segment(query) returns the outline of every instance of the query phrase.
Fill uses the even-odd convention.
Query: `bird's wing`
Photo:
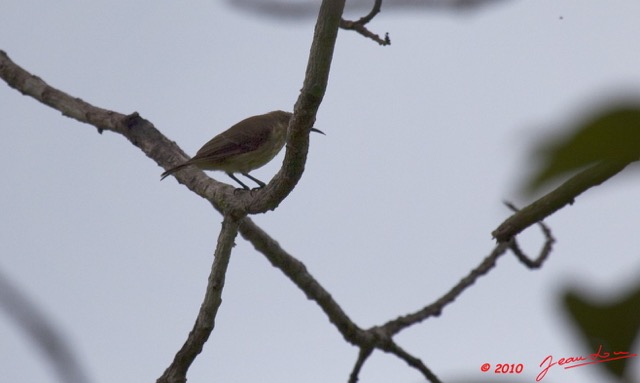
[[[271,130],[269,126],[262,121],[259,121],[255,116],[244,120],[236,124],[224,132],[215,137],[205,144],[196,154],[192,160],[196,160],[206,158],[210,161],[224,160],[230,156],[236,155],[253,151],[260,147],[269,137]]]

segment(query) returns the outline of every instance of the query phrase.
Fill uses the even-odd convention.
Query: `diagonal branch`
[[[186,383],[186,375],[190,366],[202,349],[214,328],[217,312],[222,302],[222,292],[224,285],[226,272],[234,242],[238,233],[239,221],[225,215],[219,236],[212,266],[204,299],[194,326],[182,348],[178,351],[172,363],[157,381],[159,383]]]
[[[346,340],[353,344],[361,344],[370,342],[372,338],[352,321],[330,294],[308,271],[304,264],[289,254],[275,241],[249,219],[247,217],[240,227],[240,234],[271,262],[273,266],[279,269],[297,286],[304,292],[307,297],[318,304],[330,320],[337,328]]]
[[[514,237],[510,241],[499,243],[490,254],[477,267],[472,270],[445,294],[433,303],[416,312],[399,317],[386,323],[382,327],[386,332],[392,335],[396,334],[406,328],[422,321],[432,316],[439,316],[445,306],[451,303],[480,277],[488,273],[495,265],[498,258],[504,254],[507,250],[511,250],[518,259],[529,268],[533,269],[539,268],[548,257],[552,249],[555,239],[552,235],[550,229],[542,222],[537,222],[545,237],[545,242],[538,256],[535,260],[529,259],[519,247]],[[510,208],[515,209],[512,205],[507,204]]]
[[[445,306],[452,302],[465,290],[474,283],[480,277],[489,272],[495,266],[496,260],[509,249],[511,242],[498,244],[490,254],[482,262],[445,294],[433,303],[416,312],[402,316],[388,322],[382,326],[389,334],[396,334],[406,328],[422,321],[432,316],[439,316]]]
[[[272,265],[278,268],[311,299],[315,301],[347,341],[360,348],[359,356],[350,375],[349,382],[357,382],[359,373],[375,348],[395,355],[422,373],[425,378],[431,382],[439,382],[438,378],[422,361],[403,350],[393,342],[392,337],[399,332],[432,316],[438,316],[446,305],[450,304],[479,278],[487,273],[495,266],[497,259],[508,250],[513,250],[518,258],[525,255],[517,248],[515,240],[498,244],[491,253],[474,269],[449,291],[436,301],[417,312],[399,317],[381,326],[375,326],[364,331],[354,323],[331,296],[313,277],[302,262],[288,254],[277,242],[270,238],[248,218],[243,221],[239,231],[244,238],[252,243],[257,250],[265,255]],[[535,261],[529,261],[539,266],[549,255],[554,239],[545,224],[539,223],[547,239],[541,253]]]
[[[605,161],[592,166],[584,170],[572,177],[557,188],[534,202],[515,213],[501,224],[491,233],[498,242],[505,243],[528,227],[542,220],[568,204],[572,204],[575,198],[590,188],[598,185],[622,171],[631,162],[627,161]]]
[[[120,134],[126,138],[134,145],[141,149],[147,156],[166,169],[185,161],[188,157],[176,144],[168,139],[149,122],[134,112],[130,116],[95,106],[51,86],[41,79],[22,68],[12,61],[5,52],[0,50],[0,78],[6,81],[9,86],[30,97],[61,112],[65,116],[96,127],[98,132],[109,131]],[[225,204],[241,199],[242,195],[235,196],[233,187],[218,182],[208,177],[201,171],[191,169],[180,174],[177,178],[195,193],[212,202],[220,212]]]
[[[65,116],[96,127],[98,132],[109,131],[121,134],[157,163],[167,169],[184,162],[188,157],[176,144],[167,138],[148,121],[135,112],[127,115],[98,107],[51,86],[41,79],[22,68],[12,61],[4,51],[0,50],[0,78],[4,79],[9,86],[30,97],[61,112]],[[233,187],[216,181],[206,176],[204,172],[196,169],[189,169],[176,174],[176,179],[196,194],[210,201],[220,213],[232,212],[240,217],[248,211],[255,213],[264,208],[275,208],[279,200],[276,201],[271,192],[236,192]],[[298,158],[294,158],[296,166],[304,168],[304,163]],[[303,148],[305,160],[308,143],[307,136],[307,147]]]
[[[410,366],[420,371],[427,380],[432,383],[438,383],[441,381],[439,379],[419,358],[415,357],[403,349],[394,342],[390,342],[388,348],[384,350],[395,355],[399,358],[403,360]]]

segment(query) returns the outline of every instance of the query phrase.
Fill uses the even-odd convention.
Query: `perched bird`
[[[249,117],[237,123],[227,130],[219,134],[209,141],[189,160],[162,173],[161,180],[170,175],[188,166],[193,165],[203,170],[222,170],[245,189],[249,190],[248,186],[241,182],[233,173],[239,173],[257,183],[260,187],[264,187],[265,183],[251,176],[249,172],[261,167],[273,159],[283,147],[287,139],[288,126],[292,113],[281,111],[273,111],[266,114]],[[310,128],[315,132],[324,133],[318,129]]]

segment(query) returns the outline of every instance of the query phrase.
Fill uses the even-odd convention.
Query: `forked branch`
[[[368,30],[366,26],[381,10],[382,0],[375,0],[372,8],[370,12],[366,15],[356,21],[353,21],[342,19],[340,23],[340,28],[347,30],[353,30],[367,38],[371,39],[383,46],[390,45],[391,43],[388,33],[385,33],[385,37],[383,38],[376,34]]]

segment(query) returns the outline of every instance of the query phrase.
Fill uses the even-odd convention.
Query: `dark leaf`
[[[595,302],[591,297],[587,297],[576,291],[566,291],[564,298],[564,307],[572,318],[583,338],[587,351],[586,355],[596,353],[601,346],[602,352],[630,352],[640,328],[640,285],[632,291],[619,298],[614,298],[607,301]],[[640,357],[627,358],[596,364],[605,368],[619,378],[623,377],[626,367],[631,363],[637,363]]]
[[[550,141],[538,148],[537,153],[543,163],[543,167],[533,174],[527,182],[526,191],[532,193],[536,191],[544,184],[558,177],[578,170],[601,161],[626,161],[631,162],[640,158],[640,106],[625,106],[613,108],[591,117],[571,128],[572,133],[564,139]]]

